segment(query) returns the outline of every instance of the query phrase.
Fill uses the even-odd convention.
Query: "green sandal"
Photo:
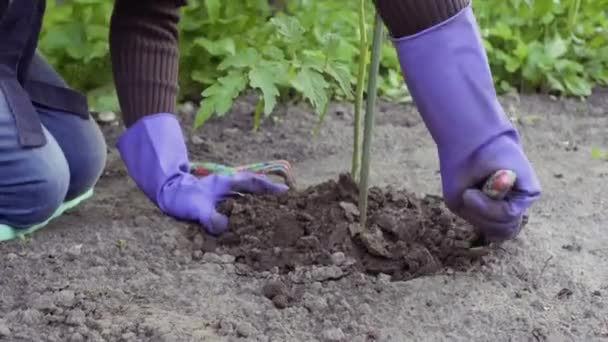
[[[56,218],[60,216],[66,211],[72,209],[77,206],[82,202],[92,197],[94,191],[91,189],[86,192],[78,197],[64,203],[60,206],[50,218],[43,222],[35,225],[28,228],[14,228],[10,226],[0,224],[0,241],[5,241],[10,240],[27,235],[31,234],[47,226],[49,222]]]

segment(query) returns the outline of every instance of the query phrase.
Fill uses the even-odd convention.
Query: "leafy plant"
[[[608,85],[608,1],[604,0],[585,1],[579,0],[509,0],[493,3],[474,3],[494,76],[497,80],[500,90],[507,91],[513,88],[523,91],[540,91],[579,96],[589,96],[594,85]]]
[[[222,1],[218,0],[190,0],[182,12],[180,24],[180,99],[202,100],[196,123],[200,125],[214,115],[221,116],[228,112],[235,98],[246,92],[255,91],[260,98],[256,108],[254,128],[258,128],[261,120],[271,114],[276,104],[288,99],[309,101],[322,123],[329,100],[353,101],[361,96],[360,63],[367,60],[361,47],[361,1],[298,0],[283,1],[267,0]],[[523,92],[538,91],[562,95],[587,96],[595,85],[608,85],[608,0],[507,0],[498,2],[473,2],[498,91],[516,89]],[[67,0],[60,3],[48,1],[39,48],[65,79],[74,87],[87,93],[94,110],[116,110],[118,106],[111,76],[107,35],[113,2],[101,0]],[[383,42],[377,83],[379,96],[392,101],[409,101],[409,96],[403,82],[397,56],[390,42]],[[367,1],[364,16],[367,23],[373,20],[372,4]]]

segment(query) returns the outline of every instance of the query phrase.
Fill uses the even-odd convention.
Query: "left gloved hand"
[[[289,190],[286,185],[272,182],[267,176],[246,172],[240,172],[232,176],[213,174],[199,179],[190,173],[190,165],[186,146],[179,123],[173,114],[161,113],[143,117],[126,131],[118,140],[118,147],[129,174],[146,196],[165,213],[178,219],[197,221],[211,234],[220,234],[228,228],[228,219],[216,210],[217,204],[235,192],[242,192],[258,194],[283,192]]]

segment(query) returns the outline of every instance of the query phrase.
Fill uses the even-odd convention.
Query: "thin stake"
[[[370,158],[372,135],[374,124],[374,116],[377,93],[377,77],[379,70],[384,27],[380,16],[377,12],[375,18],[372,46],[371,61],[369,72],[369,77],[367,90],[366,113],[364,123],[364,130],[362,156],[361,171],[359,186],[359,190],[360,194],[359,199],[360,220],[362,232],[366,229],[368,197],[368,183],[370,164]]]
[[[356,94],[354,112],[354,119],[353,150],[351,171],[351,175],[356,183],[359,177],[361,158],[361,113],[363,106],[363,98],[365,82],[366,65],[368,56],[368,44],[366,23],[365,6],[366,0],[360,0],[359,7],[359,21],[360,41],[358,75],[356,89]]]

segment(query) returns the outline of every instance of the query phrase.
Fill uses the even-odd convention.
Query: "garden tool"
[[[259,162],[235,167],[209,162],[195,162],[191,163],[191,173],[196,176],[203,177],[214,173],[226,175],[233,175],[237,173],[246,171],[265,175],[273,175],[281,177],[290,188],[296,185],[291,170],[291,166],[289,162],[285,160],[276,160],[272,161]]]
[[[514,171],[504,169],[496,171],[492,176],[491,175],[488,179],[484,184],[482,189],[485,194],[491,198],[495,200],[501,200],[505,198],[508,193],[512,189],[514,185],[516,180],[516,175]]]

